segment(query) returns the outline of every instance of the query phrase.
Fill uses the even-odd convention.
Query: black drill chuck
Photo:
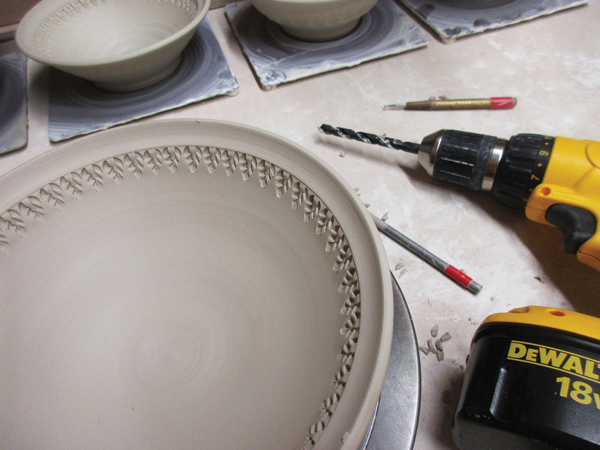
[[[419,162],[431,176],[476,190],[491,191],[493,196],[500,202],[513,207],[524,208],[528,198],[535,187],[542,181],[554,142],[554,138],[530,134],[521,134],[514,136],[508,141],[491,136],[454,130],[441,130],[424,138],[419,149],[418,158]]]
[[[531,193],[536,186],[541,183],[548,163],[555,138],[532,134],[521,134],[514,136],[509,141],[492,136],[454,130],[441,130],[424,138],[421,144],[406,142],[394,138],[382,137],[369,133],[355,131],[345,128],[338,128],[324,124],[318,129],[323,133],[396,149],[418,154],[418,162],[431,176],[476,190],[491,191],[493,196],[500,202],[513,207],[524,208]]]

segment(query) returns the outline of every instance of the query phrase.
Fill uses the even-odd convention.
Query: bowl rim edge
[[[43,5],[47,5],[53,2],[58,2],[62,0],[43,0],[33,7],[23,18],[19,24],[15,36],[15,41],[20,51],[33,60],[52,66],[70,67],[72,68],[81,67],[92,68],[106,65],[117,64],[149,54],[158,49],[176,41],[186,34],[195,29],[205,18],[210,8],[211,0],[198,0],[198,3],[203,2],[203,6],[191,22],[175,33],[151,45],[144,48],[117,58],[109,59],[102,59],[89,63],[74,62],[67,60],[63,62],[52,58],[48,58],[38,55],[37,52],[23,42],[24,40],[23,36],[30,22],[37,18],[36,14],[38,14]],[[75,0],[65,0],[65,4],[71,3]]]

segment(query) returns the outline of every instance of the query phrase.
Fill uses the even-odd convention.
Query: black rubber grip
[[[595,216],[587,210],[579,207],[563,204],[554,204],[547,209],[545,217],[547,221],[556,226],[564,233],[564,238],[562,246],[563,251],[570,254],[576,254],[580,247],[595,234],[597,226]]]

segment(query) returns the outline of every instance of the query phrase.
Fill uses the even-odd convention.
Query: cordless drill
[[[507,140],[492,136],[453,130],[441,130],[426,137],[418,144],[322,124],[320,131],[330,134],[415,153],[420,164],[431,176],[476,190],[490,191],[499,202],[517,208],[524,208],[528,218],[537,222],[558,227],[564,233],[563,250],[568,253],[577,254],[578,260],[600,271],[600,232],[596,232],[600,212],[600,142],[529,134],[516,135]]]

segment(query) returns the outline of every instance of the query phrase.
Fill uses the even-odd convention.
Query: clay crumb
[[[430,331],[432,337],[437,337],[437,336],[439,332],[439,326],[436,324]]]
[[[430,351],[430,352],[435,353],[437,352],[437,348],[436,350],[434,343],[432,339],[429,339],[428,342],[428,347]]]
[[[346,153],[345,151],[341,151],[339,154],[339,156],[343,158],[344,156],[345,158]]]
[[[345,443],[349,436],[349,432],[345,432],[343,436],[342,437],[342,442]]]
[[[366,208],[368,208],[372,205],[369,203],[365,202],[364,204]]]
[[[451,339],[452,337],[452,335],[448,332],[445,333],[445,334],[440,337],[440,341],[443,342],[445,342]]]
[[[388,213],[386,212],[381,218],[382,221],[387,221],[389,217]]]
[[[444,352],[442,351],[438,351],[437,354],[437,358],[439,362],[440,360],[440,362],[444,360]]]
[[[396,271],[401,270],[404,266],[405,265],[401,262],[398,262],[395,267],[395,269]]]
[[[435,345],[436,349],[440,352],[442,352],[444,351],[442,342],[439,338],[437,341],[436,339]]]
[[[430,351],[427,347],[421,346],[420,345],[419,350],[426,355],[427,355],[431,352]]]
[[[541,278],[543,277],[537,276],[533,277],[541,283],[542,283],[546,282]]]

